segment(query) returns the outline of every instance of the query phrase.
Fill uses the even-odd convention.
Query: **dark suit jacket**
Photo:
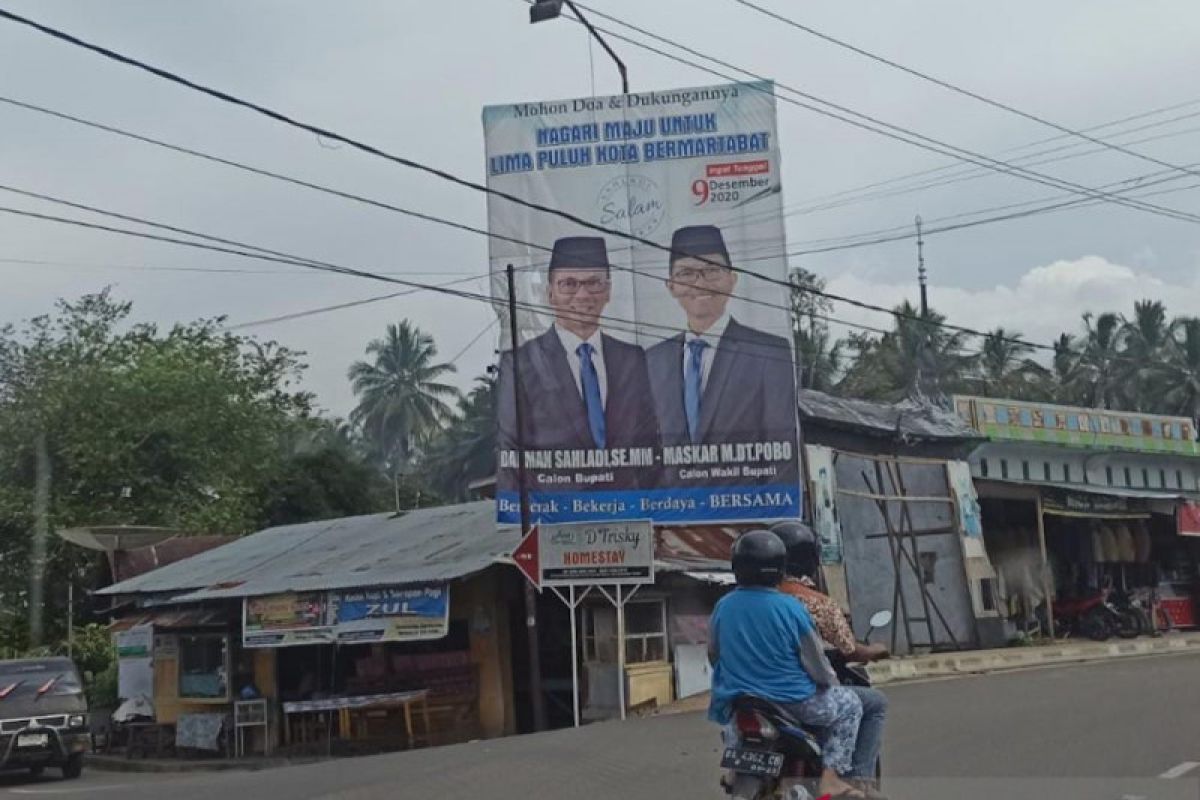
[[[792,483],[798,478],[797,429],[795,383],[791,349],[786,339],[742,325],[731,318],[716,348],[709,376],[702,395],[698,443],[707,444],[791,441],[796,462],[774,478],[747,481],[751,483]],[[680,334],[650,348],[646,354],[655,392],[655,406],[664,447],[691,444],[685,415],[683,366],[685,335]],[[737,481],[723,480],[719,483],[732,483]]]
[[[555,331],[551,329],[517,348],[520,370],[525,450],[589,450],[595,447],[588,422],[585,405],[568,363],[568,355]],[[645,352],[639,347],[602,334],[602,349],[607,378],[606,423],[606,445],[607,449],[660,446]],[[517,432],[511,351],[501,357],[498,392],[499,444],[501,450],[517,450]],[[652,471],[626,467],[616,470],[616,482],[592,487],[598,490],[646,486],[653,482]],[[514,475],[502,476],[501,488],[514,488]],[[528,484],[532,492],[554,487],[539,484],[531,477]]]

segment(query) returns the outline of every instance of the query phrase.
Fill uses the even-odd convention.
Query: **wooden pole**
[[[1046,613],[1048,632],[1051,639],[1056,638],[1055,623],[1053,615],[1053,605],[1054,599],[1051,595],[1049,579],[1049,569],[1045,531],[1045,516],[1040,493],[1035,501],[1036,505],[1038,540],[1041,559],[1041,579],[1046,606]]]

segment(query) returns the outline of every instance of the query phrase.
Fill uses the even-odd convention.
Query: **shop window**
[[[985,478],[989,476],[989,467],[987,459],[985,458],[980,460],[980,475]]]
[[[1029,462],[1026,460],[1022,462],[1022,475],[1024,480],[1030,480],[1030,469]]]
[[[1123,471],[1124,475],[1124,485],[1128,487],[1132,487],[1132,482],[1131,469],[1128,467],[1124,467]]]
[[[1113,470],[1111,465],[1105,467],[1106,481],[1109,486],[1112,486],[1114,482]]]
[[[1052,479],[1051,466],[1049,462],[1044,462],[1043,468],[1044,481],[1051,481]]]
[[[1007,480],[1008,476],[1008,464],[1006,459],[1000,459],[1001,477]]]
[[[178,674],[179,678],[179,697],[186,699],[227,701],[230,695],[228,678],[230,653],[228,636],[219,634],[179,636]]]
[[[1071,472],[1069,463],[1064,463],[1062,471],[1063,477],[1063,481],[1069,483],[1071,482]]]
[[[626,663],[633,664],[667,660],[667,643],[665,602],[661,600],[630,601],[625,607],[625,651]],[[617,658],[616,644],[617,640],[616,609],[610,605],[585,606],[583,632],[583,652],[585,661],[616,663]]]

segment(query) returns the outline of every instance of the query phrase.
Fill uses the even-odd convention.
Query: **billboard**
[[[660,523],[736,521],[798,517],[801,509],[794,367],[786,287],[777,283],[787,277],[773,83],[756,82],[615,96],[489,106],[483,112],[488,188],[582,219],[587,225],[491,194],[488,201],[492,287],[502,331],[497,405],[499,446],[498,518],[506,524],[521,516],[517,467],[523,454],[532,518],[543,523],[644,519]],[[509,334],[507,265],[515,269],[517,343]]]
[[[337,593],[335,608],[335,631],[338,643],[405,641],[443,638],[447,633],[449,625],[449,592],[446,584],[414,588],[382,588],[345,591]]]
[[[449,588],[446,583],[422,587],[381,587],[325,592],[291,593],[245,598],[243,606],[243,645],[248,648],[337,643],[346,644],[444,638],[449,629]]]

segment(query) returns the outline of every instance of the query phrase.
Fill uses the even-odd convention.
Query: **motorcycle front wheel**
[[[1080,633],[1087,638],[1101,642],[1106,641],[1111,638],[1114,632],[1112,624],[1103,613],[1093,611],[1085,615],[1079,622]]]

